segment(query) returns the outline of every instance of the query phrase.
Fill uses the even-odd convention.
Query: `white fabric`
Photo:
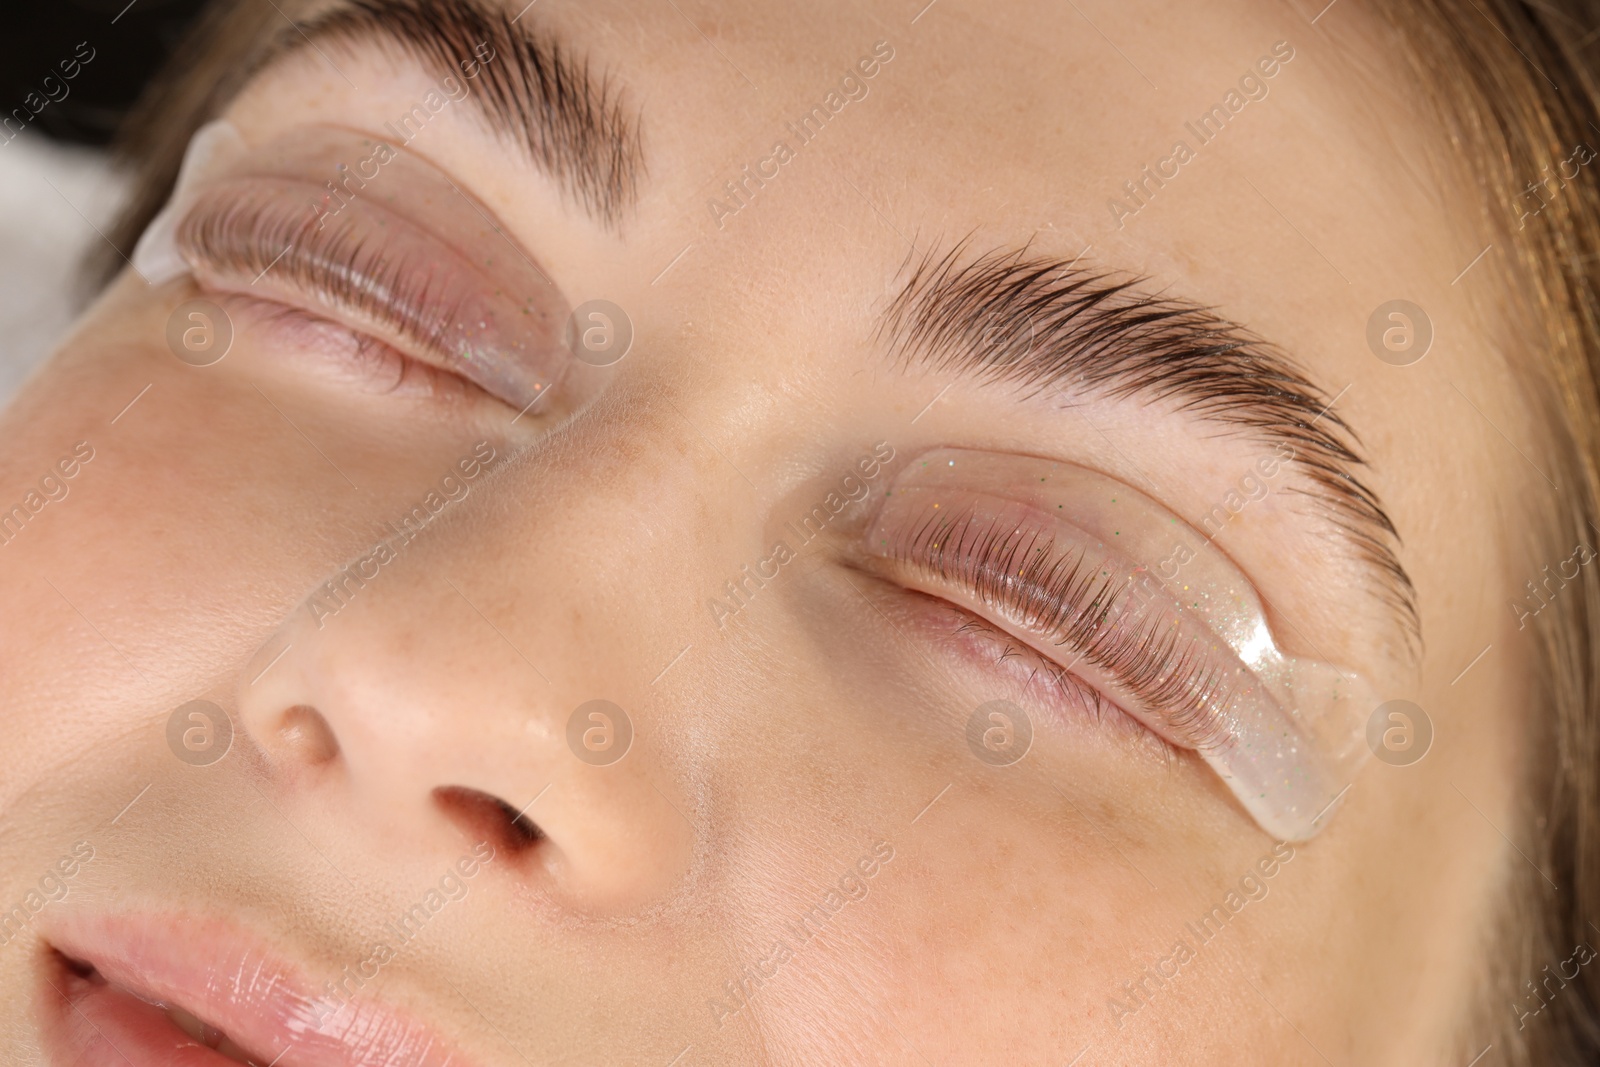
[[[16,388],[60,338],[84,303],[86,292],[81,280],[81,265],[92,244],[105,245],[95,226],[105,232],[126,188],[111,171],[102,152],[60,145],[26,132],[8,143],[0,143],[0,404],[9,399]]]

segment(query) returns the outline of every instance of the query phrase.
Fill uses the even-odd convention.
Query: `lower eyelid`
[[[888,582],[909,617],[905,632],[923,637],[938,653],[954,656],[984,678],[985,687],[995,687],[994,697],[1012,700],[1032,716],[1055,721],[1066,730],[1083,729],[1166,760],[1181,758],[1182,751],[1115,704],[1094,687],[987,620],[941,598]]]
[[[271,348],[276,362],[294,359],[299,353],[313,353],[305,359],[310,372],[323,376],[336,375],[341,382],[370,394],[426,398],[445,401],[493,400],[477,386],[452,373],[414,359],[376,339],[300,308],[257,298],[217,294],[243,330],[251,332],[258,342]]]
[[[993,667],[1021,682],[1024,696],[1056,712],[1084,716],[1097,727],[1130,735],[1135,733],[1168,751],[1177,752],[1172,746],[1134,719],[1091,686],[1004,632],[981,626],[966,630],[965,638],[975,644],[987,644],[998,652]]]

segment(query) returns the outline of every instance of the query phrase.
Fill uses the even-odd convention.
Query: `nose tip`
[[[638,738],[628,696],[583,699],[597,687],[582,669],[591,662],[563,636],[548,635],[548,616],[517,614],[500,598],[434,572],[420,562],[402,562],[331,620],[298,610],[242,677],[238,704],[241,726],[257,742],[286,804],[314,806],[320,819],[342,819],[398,850],[458,853],[462,837],[488,842],[513,861],[503,866],[557,905],[586,913],[623,912],[668,894],[688,870],[695,831],[668,795],[661,754]],[[518,649],[537,649],[546,673],[538,672]]]
[[[293,757],[297,761],[309,767],[317,767],[330,763],[339,757],[340,751],[338,740],[326,718],[314,708],[304,705],[296,705],[284,710],[274,737],[267,741],[272,747]]]

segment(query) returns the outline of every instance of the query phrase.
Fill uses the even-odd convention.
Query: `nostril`
[[[533,821],[501,798],[464,786],[446,786],[433,789],[434,799],[441,809],[469,835],[490,840],[511,853],[516,853],[532,847],[546,836]]]

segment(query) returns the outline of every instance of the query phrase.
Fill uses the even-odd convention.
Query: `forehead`
[[[499,9],[522,28],[548,35],[622,91],[624,107],[638,115],[649,172],[632,232],[665,224],[700,233],[726,255],[772,259],[762,237],[787,227],[831,227],[856,244],[881,238],[889,251],[981,231],[997,242],[1039,241],[1053,253],[1090,252],[1110,265],[1182,283],[1200,299],[1255,309],[1262,273],[1307,295],[1352,296],[1354,309],[1365,305],[1365,291],[1417,273],[1413,253],[1446,252],[1435,199],[1417,165],[1431,134],[1400,83],[1368,76],[1383,57],[1355,11],[1322,11],[1314,21],[1290,5],[1256,1],[1207,4],[1017,3],[998,8],[965,0],[859,5],[562,3],[509,1]],[[404,77],[351,81],[322,53],[296,64],[321,75],[331,96],[405,97]],[[1401,238],[1372,246],[1377,231]]]

